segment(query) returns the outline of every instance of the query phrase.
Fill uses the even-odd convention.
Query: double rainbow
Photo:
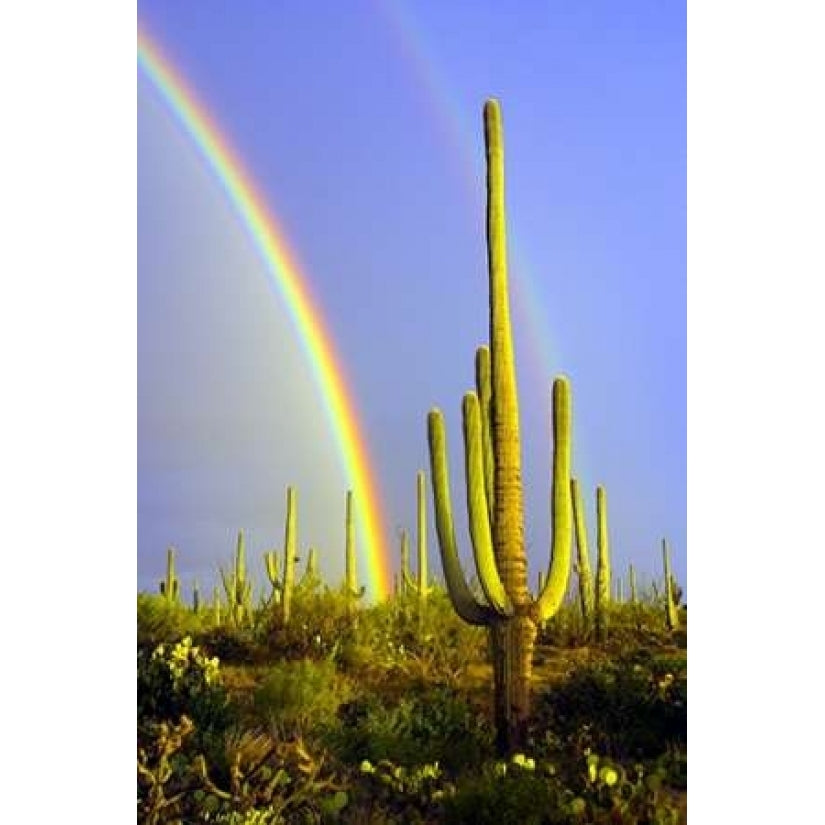
[[[358,539],[366,569],[366,586],[371,599],[382,599],[390,594],[392,577],[389,555],[382,540],[387,533],[382,522],[379,492],[354,401],[349,392],[344,370],[338,360],[321,312],[310,293],[308,281],[278,222],[235,151],[201,102],[145,30],[138,30],[138,64],[153,83],[216,177],[265,263],[268,275],[282,297],[307,353],[313,375],[323,400],[327,417],[335,436],[343,467],[353,493]]]

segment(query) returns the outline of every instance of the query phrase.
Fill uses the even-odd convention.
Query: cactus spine
[[[603,486],[598,486],[596,492],[597,516],[597,556],[595,620],[597,640],[606,642],[608,631],[608,612],[610,600],[610,581],[611,577],[607,525],[607,509],[606,492]]]
[[[290,619],[295,579],[295,567],[297,559],[297,495],[295,489],[291,486],[287,486],[287,505],[284,547],[284,570],[281,594],[282,619],[284,626],[288,624]]]
[[[228,574],[220,567],[220,572],[227,598],[228,614],[232,623],[238,627],[242,626],[251,616],[252,583],[247,579],[245,564],[245,539],[244,532],[241,528],[238,532],[234,567],[232,574]]]
[[[578,579],[580,603],[584,625],[588,631],[593,625],[595,609],[594,604],[595,599],[593,578],[590,561],[585,513],[580,488],[577,479],[571,479],[571,493],[577,552],[576,570]]]
[[[457,614],[467,622],[490,627],[493,657],[497,746],[502,753],[523,747],[526,741],[533,650],[538,626],[558,611],[567,588],[571,564],[572,510],[570,498],[571,412],[569,381],[559,377],[553,383],[553,474],[551,506],[553,528],[551,558],[544,587],[535,601],[529,594],[524,536],[517,389],[508,300],[504,198],[503,144],[500,109],[496,100],[486,101],[484,115],[487,168],[487,234],[490,301],[490,349],[480,348],[476,358],[476,391],[464,395],[463,408],[467,502],[473,553],[484,599],[477,598],[467,584],[458,557],[452,516],[444,421],[440,410],[434,409],[428,415],[428,432],[437,532],[448,591]]]
[[[365,587],[358,588],[357,583],[355,545],[354,539],[353,494],[352,490],[348,490],[346,496],[345,531],[345,583],[344,588],[348,611],[352,611],[354,607],[354,601],[363,597],[365,593]]]
[[[160,592],[170,604],[178,602],[179,593],[179,580],[177,577],[175,569],[175,548],[171,546],[167,548],[167,557],[166,578],[160,582]]]
[[[663,562],[665,581],[665,597],[666,619],[668,629],[672,631],[678,629],[680,623],[678,610],[674,596],[673,579],[671,571],[671,565],[669,548],[666,539],[662,539]]]

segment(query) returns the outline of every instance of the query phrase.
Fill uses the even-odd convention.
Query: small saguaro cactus
[[[199,614],[201,605],[199,588],[197,579],[193,584],[193,603],[192,608],[194,614]]]
[[[484,115],[487,168],[487,233],[490,300],[490,347],[480,347],[476,355],[476,391],[464,395],[463,418],[467,504],[474,559],[484,598],[478,598],[467,584],[459,559],[452,516],[445,429],[442,413],[436,408],[428,414],[428,437],[437,532],[448,593],[458,615],[468,623],[487,626],[491,633],[497,744],[500,753],[523,748],[526,743],[533,652],[538,626],[558,611],[567,589],[571,564],[572,512],[570,497],[571,427],[570,387],[566,377],[554,380],[552,394],[553,464],[551,504],[552,526],[551,552],[546,581],[536,600],[529,595],[524,528],[517,388],[509,310],[504,209],[503,144],[500,109],[497,100],[486,101]]]
[[[179,594],[179,580],[177,577],[175,569],[175,548],[171,546],[167,548],[167,555],[166,578],[160,582],[160,594],[165,597],[170,604],[178,601]]]
[[[281,579],[280,562],[280,558],[277,550],[272,550],[264,553],[264,558],[266,573],[272,589],[269,598],[269,605],[279,605],[281,602],[282,589],[283,585]]]
[[[577,557],[575,567],[577,574],[579,590],[579,597],[584,625],[587,631],[592,628],[595,616],[595,599],[593,578],[590,561],[585,513],[580,489],[577,479],[571,478],[571,494],[577,551]]]
[[[635,605],[638,601],[636,576],[636,572],[632,562],[629,566],[628,575],[630,595],[630,602]]]
[[[227,598],[228,613],[231,623],[238,627],[242,626],[251,616],[252,582],[247,579],[245,563],[245,539],[244,532],[241,528],[238,533],[234,566],[233,571],[227,574],[221,566],[220,573]]]
[[[597,639],[603,642],[607,640],[609,620],[608,613],[610,601],[610,584],[611,576],[607,522],[607,507],[606,492],[603,486],[597,486],[596,494],[597,516],[597,562],[595,598],[595,623]]]
[[[345,531],[345,575],[344,590],[348,611],[352,611],[354,607],[354,601],[362,598],[365,593],[365,587],[358,587],[357,582],[355,544],[354,536],[353,501],[353,490],[348,490],[346,496]]]
[[[402,530],[402,574],[404,578],[404,591],[416,595],[422,607],[425,607],[427,596],[432,590],[432,585],[428,583],[428,571],[426,537],[426,502],[425,475],[423,471],[418,471],[417,477],[417,579],[414,579],[409,567],[409,558],[408,535],[406,530]]]
[[[665,598],[666,620],[668,629],[672,631],[678,629],[680,624],[678,608],[674,596],[674,580],[671,571],[671,565],[669,548],[666,539],[662,539],[663,564],[664,568],[664,586]]]
[[[298,583],[297,588],[304,592],[312,592],[320,586],[322,580],[320,574],[318,565],[317,552],[316,548],[310,547],[308,550],[307,560],[304,573]]]
[[[297,558],[297,494],[293,487],[287,486],[287,505],[284,547],[284,570],[281,597],[282,618],[284,626],[288,624],[290,619],[295,583],[295,569]]]
[[[222,604],[220,598],[219,590],[216,585],[213,589],[212,612],[214,626],[220,626],[222,621]]]

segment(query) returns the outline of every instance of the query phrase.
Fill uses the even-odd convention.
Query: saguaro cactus
[[[213,589],[213,599],[212,603],[213,617],[213,622],[215,626],[220,626],[222,619],[222,605],[218,588],[216,585]]]
[[[579,588],[579,595],[583,621],[585,628],[589,631],[594,621],[594,584],[590,562],[586,521],[583,502],[577,479],[571,479],[571,494],[577,551],[576,569]]]
[[[165,597],[170,604],[178,601],[180,585],[175,570],[175,548],[171,546],[167,548],[167,559],[166,578],[160,582],[160,594]]]
[[[297,494],[293,487],[287,486],[287,505],[284,546],[284,571],[281,598],[282,618],[284,625],[288,624],[290,619],[295,579],[295,567],[297,559]]]
[[[402,573],[404,584],[404,592],[412,592],[417,596],[422,607],[425,607],[427,597],[432,588],[428,581],[428,571],[426,537],[426,500],[425,476],[423,471],[418,471],[417,477],[417,579],[414,579],[409,567],[409,540],[407,531],[402,529]]]
[[[357,583],[355,546],[354,538],[353,501],[353,492],[348,489],[346,497],[345,532],[345,575],[344,592],[347,604],[347,609],[351,612],[354,608],[354,601],[362,598],[365,593],[365,587],[358,588]]]
[[[197,579],[193,584],[193,603],[192,608],[194,614],[199,614],[201,605],[199,588]]]
[[[318,565],[317,550],[311,547],[308,550],[307,560],[304,573],[297,585],[298,589],[305,592],[312,592],[321,585],[321,578]]]
[[[277,550],[272,550],[264,553],[264,558],[266,573],[272,589],[270,594],[269,601],[269,605],[280,605],[283,586],[281,579],[280,561],[280,557]]]
[[[607,507],[606,492],[603,486],[598,486],[596,492],[597,518],[597,552],[596,595],[595,614],[596,636],[599,641],[606,641],[608,635],[609,623],[608,613],[610,601],[610,585],[611,575],[607,526]]]
[[[453,526],[444,420],[440,410],[432,409],[428,416],[428,436],[438,539],[449,595],[457,614],[468,623],[490,627],[492,641],[497,745],[502,752],[524,747],[529,710],[532,657],[538,625],[556,613],[565,595],[571,566],[572,510],[570,498],[571,408],[569,382],[563,377],[553,382],[553,416],[552,547],[547,579],[536,600],[528,592],[527,564],[524,536],[517,392],[508,298],[504,201],[503,145],[500,107],[496,100],[488,100],[483,108],[487,162],[487,233],[490,300],[490,348],[479,348],[476,358],[476,391],[464,395],[463,414],[467,500],[473,555],[485,599],[477,598],[468,585],[460,565]]]
[[[244,532],[241,528],[238,532],[234,568],[231,573],[227,573],[220,567],[220,573],[227,598],[228,614],[232,623],[240,628],[251,616],[252,582],[247,579],[245,563],[245,539]]]
[[[636,604],[638,601],[637,590],[636,573],[632,562],[629,566],[629,570],[628,574],[630,594],[630,600],[631,604]]]
[[[666,619],[668,629],[672,631],[678,629],[680,624],[679,619],[679,614],[674,595],[673,579],[671,571],[671,565],[669,548],[666,539],[662,539],[662,544],[663,560],[665,583],[665,597]]]

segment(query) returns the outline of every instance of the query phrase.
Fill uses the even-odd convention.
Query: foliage
[[[175,645],[160,645],[151,652],[144,650],[138,652],[137,681],[139,736],[142,740],[153,724],[161,722],[177,722],[185,716],[192,720],[196,747],[216,757],[223,734],[234,721],[235,711],[222,684],[218,660],[207,657],[199,647],[193,645],[190,637],[186,637]]]
[[[270,657],[297,660],[308,658],[325,659],[336,653],[352,636],[361,616],[348,613],[348,600],[343,593],[326,589],[319,592],[306,592],[296,591],[288,624],[284,623],[280,611],[276,608],[265,611],[260,621],[261,635]]]
[[[176,727],[165,722],[153,725],[150,739],[138,751],[138,821],[147,825],[161,825],[185,822],[231,823],[235,825],[283,825],[294,822],[334,822],[348,801],[348,796],[324,767],[324,760],[310,753],[301,740],[277,741],[258,731],[231,732],[225,739],[225,758],[229,768],[225,782],[215,781],[202,754],[192,756],[183,752],[182,743],[195,730],[191,720],[184,716]]]
[[[422,612],[420,600],[413,594],[399,596],[364,613],[349,643],[342,646],[338,659],[344,669],[364,679],[394,677],[413,686],[436,685],[458,686],[469,664],[484,658],[486,649],[486,634],[483,629],[465,624],[455,613],[444,590],[433,590]],[[366,656],[361,651],[370,651]]]
[[[338,674],[333,662],[328,660],[319,662],[305,660],[301,661],[286,661],[275,664],[253,698],[256,712],[282,735],[305,734],[313,730],[328,726],[334,722],[339,706],[349,700],[353,691],[352,685],[347,678]]]
[[[440,686],[409,693],[395,702],[387,703],[372,695],[355,700],[341,707],[338,725],[327,733],[326,741],[335,754],[343,761],[355,765],[366,759],[375,764],[385,759],[406,767],[426,762],[438,762],[451,772],[458,772],[464,765],[477,763],[491,755],[493,734],[489,725],[482,715],[468,704],[465,698],[456,690]]]
[[[163,642],[176,642],[188,635],[196,636],[204,626],[203,614],[197,614],[178,601],[170,600],[158,594],[139,593],[137,597],[137,636],[138,646],[152,648]]]
[[[545,742],[553,742],[580,755],[588,749],[620,759],[654,758],[665,753],[670,745],[684,745],[686,741],[686,660],[682,657],[670,654],[656,655],[641,649],[613,660],[579,666],[565,681],[546,690],[538,697],[533,721],[534,735],[538,741],[543,731]]]

